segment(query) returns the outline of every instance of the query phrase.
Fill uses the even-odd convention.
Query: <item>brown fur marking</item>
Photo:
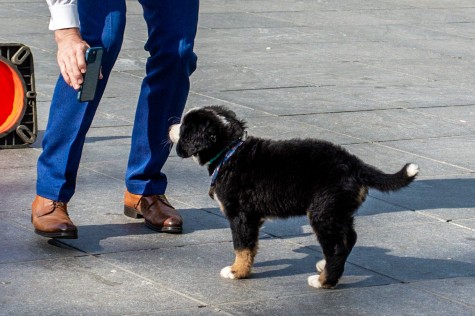
[[[257,247],[254,249],[248,249],[236,250],[235,253],[236,256],[234,264],[232,266],[231,270],[234,275],[236,279],[247,278],[251,272],[251,268],[253,264],[254,258],[257,252]]]
[[[366,199],[366,198],[368,191],[367,187],[362,186],[359,191],[358,194],[357,200],[361,205]]]
[[[335,287],[328,284],[327,283],[326,269],[325,269],[320,273],[319,277],[319,281],[321,285],[321,287],[325,289],[330,289]]]

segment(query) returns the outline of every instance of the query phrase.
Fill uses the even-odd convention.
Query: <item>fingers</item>
[[[75,89],[79,89],[83,81],[83,75],[86,71],[85,53],[89,45],[82,40],[78,29],[65,29],[55,31],[55,35],[58,46],[57,60],[62,75],[66,83]]]

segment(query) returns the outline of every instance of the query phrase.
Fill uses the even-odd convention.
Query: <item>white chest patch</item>
[[[214,192],[213,197],[213,198],[218,204],[221,211],[222,212],[224,213],[224,207],[220,200],[219,199],[216,193],[217,192]]]
[[[198,156],[197,155],[193,155],[192,157],[193,161],[194,161],[199,165],[200,165],[200,161]]]

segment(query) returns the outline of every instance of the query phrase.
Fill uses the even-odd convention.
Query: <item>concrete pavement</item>
[[[420,177],[410,187],[392,195],[372,191],[355,219],[359,239],[348,260],[341,284],[334,290],[319,290],[307,286],[307,277],[315,273],[315,264],[323,255],[305,218],[265,222],[252,278],[239,281],[221,279],[218,271],[233,261],[231,234],[227,222],[207,193],[210,177],[192,161],[179,159],[173,151],[165,169],[169,179],[168,197],[184,216],[185,228],[183,235],[155,234],[139,221],[122,216],[123,179],[128,155],[135,106],[147,56],[143,49],[146,31],[138,1],[128,1],[128,21],[124,45],[92,127],[88,135],[78,179],[77,192],[69,206],[72,219],[79,227],[79,240],[49,240],[34,234],[30,221],[30,206],[35,193],[36,163],[47,118],[53,88],[58,72],[52,33],[47,30],[49,14],[45,1],[19,0],[0,0],[0,43],[19,42],[31,47],[34,56],[38,105],[39,139],[31,148],[0,151],[0,315],[396,315],[475,315],[475,3],[471,0],[378,0],[261,0],[202,0],[198,33],[195,50],[199,58],[187,107],[221,104],[229,106],[248,121],[250,135],[275,138],[316,137],[338,143],[367,162],[389,172],[398,170],[405,162],[416,162],[421,168]]]

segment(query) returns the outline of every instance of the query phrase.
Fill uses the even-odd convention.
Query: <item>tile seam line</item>
[[[376,141],[347,134],[339,132],[326,128],[309,123],[303,122],[302,124],[310,126],[319,128],[319,129],[339,135],[352,138],[357,140],[363,143],[372,144],[382,147],[405,153],[413,156],[439,163],[448,165],[455,168],[464,170],[470,173],[474,173],[475,171],[464,167],[452,164],[426,156],[424,156],[411,152],[407,151],[383,144],[385,142],[393,142],[396,140],[380,141]],[[457,137],[464,137],[469,135],[458,135]],[[453,136],[443,136],[446,137],[455,137]],[[425,139],[424,137],[420,139]]]
[[[221,98],[213,97],[213,96],[198,92],[190,90],[190,94],[192,94],[207,98],[218,101],[223,102],[229,103],[230,104],[239,106],[249,110],[255,111],[259,113],[265,114],[265,115],[273,117],[277,117],[277,115],[272,113],[260,110],[255,109],[251,107],[238,103],[226,100]]]
[[[408,73],[386,68],[373,65],[367,62],[361,61],[356,61],[356,63],[359,63],[371,68],[380,69],[394,73],[400,74],[405,76],[410,77],[416,78],[427,82],[444,82],[450,87],[454,87],[467,91],[473,92],[474,90],[475,89],[471,88],[465,86],[457,85],[450,83],[446,81],[435,81],[431,79],[423,77]],[[435,52],[435,54],[439,54],[442,57],[451,57],[441,53]],[[408,46],[404,46],[404,45],[400,47],[407,48],[411,48]]]
[[[280,295],[267,299],[269,300],[281,300],[287,298],[293,298],[309,296],[322,295],[327,293],[344,292],[355,288],[341,288],[337,287],[334,289],[329,290],[319,289],[315,290],[312,294],[311,292],[307,293],[296,294]],[[253,302],[259,302],[263,300],[246,300],[244,301],[237,301],[217,303],[216,302],[215,306],[223,306],[246,302],[252,303]],[[373,288],[386,286],[395,284],[382,284],[380,285],[376,285],[364,287],[365,288]],[[406,283],[404,282],[400,285],[405,285],[409,286],[413,283]],[[472,304],[467,306],[473,308]],[[428,293],[436,295],[437,293]],[[462,303],[461,305],[466,305],[464,304]]]
[[[277,116],[282,117],[302,116],[311,115],[317,115],[334,114],[347,113],[370,112],[384,111],[397,110],[404,110],[411,111],[422,114],[422,115],[431,117],[435,117],[440,118],[437,115],[423,112],[419,110],[430,109],[439,109],[460,108],[474,106],[475,104],[460,104],[456,105],[429,106],[403,107],[398,106],[387,108],[375,108],[369,109],[332,111],[318,112],[301,113],[289,114],[277,114]],[[297,88],[327,88],[320,86],[303,86],[301,87],[294,87]],[[449,119],[445,121],[452,123],[460,123],[460,121]],[[286,87],[276,88],[274,89],[290,89]],[[260,88],[255,90],[261,90]],[[360,100],[354,100],[359,101]]]
[[[431,290],[417,284],[424,281],[417,281],[415,282],[407,283],[407,285],[415,289],[421,290],[425,292],[443,299],[450,302],[467,307],[471,309],[475,309],[475,305],[470,304],[459,300],[454,299],[437,292],[431,291]],[[438,279],[439,280],[443,280],[459,278],[461,277],[456,277],[452,278]]]
[[[124,180],[123,179],[119,179],[115,177],[99,171],[87,166],[88,165],[83,165],[82,168],[83,168],[90,171],[101,175],[114,180],[119,181],[120,181],[122,184]]]
[[[351,264],[361,269],[384,277],[390,280],[392,280],[400,284],[406,284],[405,280],[401,280],[396,278],[374,270],[352,262],[351,260],[347,260],[346,262]],[[267,232],[264,232],[267,234],[285,243],[302,247],[309,250],[313,252],[319,253],[323,256],[322,252],[318,250],[297,242],[291,241],[286,239]],[[371,287],[375,287],[373,286],[368,286]]]
[[[372,143],[378,146],[395,150],[404,153],[412,155],[416,157],[422,158],[425,159],[442,164],[450,166],[455,168],[460,169],[467,171],[471,173],[475,173],[475,170],[474,170],[453,164],[440,160],[432,158],[427,156],[423,156],[416,153],[411,152],[394,147],[382,144],[383,143],[377,142]]]
[[[83,252],[88,255],[96,257],[102,257],[110,255],[119,254],[126,254],[124,253],[130,254],[142,252],[149,252],[161,250],[169,250],[188,247],[198,247],[219,244],[225,244],[232,243],[232,240],[230,236],[229,240],[214,241],[204,242],[198,242],[194,243],[182,244],[167,246],[152,248],[151,247],[147,248],[137,249],[121,250],[106,252],[96,253],[92,252],[88,252],[75,247],[76,246],[72,246],[65,244],[69,247],[75,248],[79,251]],[[268,239],[267,237],[262,239]]]
[[[335,85],[325,85],[323,84],[319,85],[309,81],[304,78],[297,78],[299,77],[291,79],[297,83],[301,83],[301,86],[296,86],[296,88],[319,88],[335,92],[342,95],[347,97],[352,100],[365,104],[367,100],[383,104],[391,105],[394,101],[379,101],[375,99],[354,97],[350,93],[342,92],[335,88]],[[397,73],[405,76],[412,77],[416,78],[420,80],[428,81],[428,79],[421,77],[402,72],[395,71],[393,70],[375,66],[363,62],[357,61],[354,63],[359,63],[368,67],[385,70],[393,73]],[[473,106],[474,104],[470,104],[452,105],[434,106],[422,107],[395,107],[390,109],[401,109],[409,110],[413,109],[436,108],[440,107],[441,108],[469,106]],[[243,68],[262,73],[261,69],[249,66],[244,66]],[[451,84],[448,86],[465,89],[472,92],[472,89]],[[278,87],[277,89],[285,89],[292,88],[294,87]],[[384,109],[371,109],[372,111],[383,110],[387,110],[383,108]],[[426,113],[421,113],[422,115],[430,117],[430,115]],[[278,76],[274,75],[268,75],[274,78],[278,78]],[[347,61],[345,59],[334,57],[343,61]],[[452,123],[454,122],[446,118],[445,120]],[[245,91],[252,90],[250,89],[246,89]],[[251,89],[254,90],[262,90],[260,89]],[[222,92],[228,92],[226,91],[219,91]],[[356,109],[354,112],[358,112]]]
[[[433,82],[434,80],[405,72],[403,72],[383,67],[376,66],[364,61],[358,60],[354,60],[350,62],[361,64],[371,68],[382,69],[389,72],[394,73],[400,74],[408,77],[412,77],[427,82]],[[348,61],[348,59],[332,55],[325,53],[319,53],[323,56],[327,57],[331,57],[337,60],[344,61]],[[472,92],[474,91],[474,89],[463,86],[451,84],[448,84],[448,86],[457,88]],[[307,50],[303,48],[295,47],[297,45],[293,44],[292,47],[295,50],[302,52],[306,52]],[[450,56],[437,52],[433,52],[441,57],[450,57]],[[307,81],[295,79],[297,81],[307,84],[312,84]],[[396,47],[411,48],[410,46],[404,45],[400,45]],[[328,89],[331,90],[333,89]]]
[[[429,107],[423,108],[425,107],[420,107],[408,108],[407,110],[415,113],[425,115],[442,120],[448,123],[456,124],[460,124],[462,122],[459,120],[448,118],[442,115],[438,115],[424,112],[421,110],[428,109],[435,109],[440,108],[436,106],[433,107]],[[454,105],[450,106],[450,105],[441,107],[439,107],[445,109],[456,108],[461,108],[465,106],[473,106],[473,104],[469,104],[465,105]],[[468,129],[471,129],[471,124],[467,123],[462,123],[467,125],[465,126],[461,126]]]
[[[376,275],[378,275],[394,281],[398,284],[406,285],[410,286],[416,283],[425,281],[427,280],[420,280],[410,281],[412,280],[407,281],[398,279],[394,277],[372,269],[365,267],[350,260],[345,261],[363,270],[368,271]],[[310,250],[311,251],[321,253],[322,255],[324,254],[319,251],[311,248],[302,244],[296,242],[290,241],[283,239],[281,239],[283,242],[296,245]],[[386,286],[389,284],[383,284],[379,285],[375,285],[364,287],[366,288],[370,288],[382,286]],[[436,293],[430,293],[453,302],[457,304],[457,302],[439,295]],[[434,280],[444,280],[457,278],[459,277],[452,277],[450,278],[438,278]],[[459,302],[459,304],[466,305],[463,302]],[[469,307],[474,307],[470,305],[467,305]],[[340,290],[345,290],[344,288]],[[281,238],[275,237],[279,239]]]
[[[201,305],[193,307],[175,308],[167,309],[167,312],[171,313],[172,312],[195,312],[196,309],[201,310],[199,309],[204,308],[215,309],[215,311],[219,311],[220,313],[226,315],[233,316],[235,315],[230,313],[226,311],[225,311],[218,307],[212,304],[208,304],[210,305]],[[138,313],[124,314],[127,316],[135,316],[152,315],[156,315],[156,312],[147,312],[143,313]],[[185,315],[183,314],[176,314],[179,315]]]
[[[159,286],[161,288],[176,294],[187,299],[199,304],[202,305],[208,306],[209,304],[205,302],[186,294],[176,290],[162,283],[146,277],[126,268],[105,259],[100,256],[94,255],[89,255],[102,262],[125,272],[138,278],[139,279],[149,282],[152,284]]]
[[[423,218],[428,218],[432,219],[437,220],[438,223],[443,223],[448,224],[471,231],[475,231],[475,229],[462,225],[457,222],[452,221],[448,221],[435,215],[433,215],[429,213],[424,212],[424,210],[419,210],[404,206],[404,205],[385,200],[385,199],[380,198],[371,194],[368,194],[370,197],[388,204],[405,209],[401,211],[407,211],[412,212],[417,215],[422,217]],[[429,222],[425,224],[433,224],[435,223]]]
[[[436,137],[425,137],[405,138],[392,139],[382,140],[373,140],[370,142],[374,144],[378,143],[382,143],[381,144],[394,142],[409,141],[431,140],[441,140],[448,139],[446,140],[462,138],[467,138],[467,136],[472,136],[472,134],[456,134],[454,135],[443,135]]]
[[[291,79],[304,84],[311,85],[312,83],[316,87],[334,92],[355,101],[365,104],[369,101],[376,103],[390,105],[399,100],[391,101],[383,101],[368,97],[366,98],[360,97],[356,97],[352,95],[348,92],[343,92],[337,89],[336,86],[328,85],[316,85],[304,78],[293,78]],[[442,107],[440,108],[455,106],[453,107],[464,106],[470,106],[474,104],[467,104],[465,105],[453,105],[433,106],[421,107],[423,106],[409,107],[395,107],[395,109],[402,109],[409,110],[414,109],[435,108]],[[372,66],[374,68],[386,70],[386,71],[398,73],[405,76],[417,78],[417,79],[427,81],[426,79],[406,73],[394,71],[393,70]],[[464,89],[473,92],[472,89],[466,88],[458,85],[448,84],[448,86]],[[428,113],[422,113],[423,115],[428,116]],[[384,108],[380,109],[373,109],[376,110],[384,110]],[[410,100],[409,98],[405,100]],[[365,65],[367,64],[361,63]]]

